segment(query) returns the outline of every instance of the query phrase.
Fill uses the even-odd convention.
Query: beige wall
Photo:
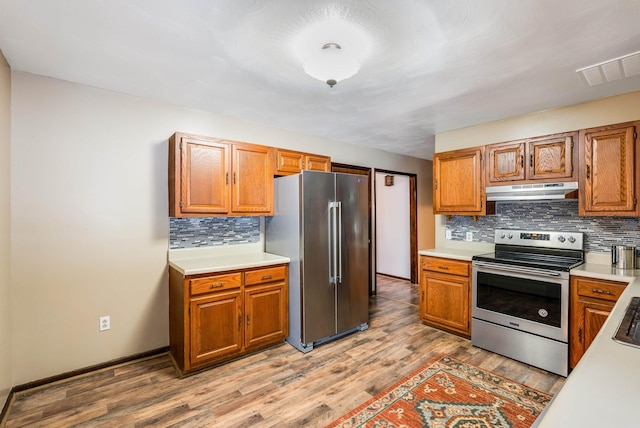
[[[10,254],[10,164],[11,108],[11,70],[0,50],[0,409],[5,402],[12,384],[11,345],[11,326],[10,263],[11,259]]]
[[[166,260],[168,240],[167,193],[167,139],[175,130],[332,155],[333,161],[419,174],[420,244],[427,246],[432,237],[430,162],[270,128],[196,110],[188,109],[15,71],[12,76],[12,195],[13,353],[13,377],[16,385],[168,345],[168,314]],[[111,331],[98,333],[98,317],[111,315]]]
[[[440,152],[468,147],[478,146],[517,139],[544,135],[636,120],[640,120],[640,91],[630,93],[557,109],[540,112],[442,133],[436,135],[436,152]],[[436,246],[465,246],[465,243],[444,240],[444,216],[437,215],[435,221]]]

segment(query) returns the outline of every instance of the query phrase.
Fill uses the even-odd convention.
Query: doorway
[[[376,169],[374,177],[376,243],[375,247],[376,273],[396,278],[409,280],[414,284],[418,282],[417,218],[417,203],[416,174]]]
[[[369,295],[375,294],[376,288],[373,263],[374,255],[372,244],[373,240],[372,229],[372,179],[371,181],[372,172],[372,168],[351,165],[338,163],[331,163],[331,171],[333,172],[354,174],[367,176],[368,190],[368,214],[369,212],[368,220],[369,246],[368,271]]]

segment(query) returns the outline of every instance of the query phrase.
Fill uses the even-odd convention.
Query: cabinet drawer
[[[469,262],[454,260],[444,258],[428,257],[421,257],[421,269],[424,270],[439,272],[468,277],[469,275]]]
[[[627,284],[620,282],[601,281],[593,280],[577,279],[576,282],[577,288],[577,292],[579,296],[596,298],[606,300],[616,302],[624,290]]]
[[[279,266],[277,267],[273,267],[245,272],[245,286],[285,280],[286,270],[285,266]]]
[[[241,272],[228,274],[192,279],[190,281],[190,291],[192,295],[207,293],[222,290],[240,287],[242,282]]]

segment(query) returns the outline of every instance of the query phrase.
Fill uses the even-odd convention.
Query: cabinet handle
[[[534,163],[533,154],[531,154],[530,157],[530,166],[532,169],[534,165],[532,164]]]
[[[582,343],[582,330],[581,326],[578,330],[578,342],[581,343]]]
[[[435,190],[438,190],[438,181],[436,180],[434,180],[434,186]]]
[[[247,317],[247,327],[250,323],[250,314],[248,314]]]
[[[520,165],[523,169],[524,167],[524,155],[521,155],[520,158]]]
[[[270,274],[268,275],[263,275],[261,278],[261,280],[267,280],[272,278],[272,275]]]
[[[446,266],[438,266],[439,269],[444,270],[448,270],[450,269]]]
[[[612,292],[607,290],[603,290],[595,288],[593,288],[592,291],[594,293],[600,294],[604,294],[612,296],[615,294]]]
[[[228,186],[229,182],[229,174],[227,171],[226,176],[226,183]]]
[[[589,179],[590,179],[590,165],[586,165],[586,178]]]
[[[218,288],[222,287],[224,285],[224,281],[223,281],[216,283],[212,283],[210,287],[211,289]]]
[[[233,184],[236,184],[236,174],[234,171],[233,178]]]
[[[238,315],[238,327],[241,328],[241,323],[242,315]]]

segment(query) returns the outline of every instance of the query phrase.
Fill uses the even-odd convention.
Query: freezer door
[[[336,334],[336,302],[335,287],[330,281],[331,260],[333,259],[331,240],[331,222],[330,207],[333,203],[335,198],[335,175],[332,173],[305,171],[302,174],[302,238],[301,282],[302,290],[302,343],[309,344]]]
[[[336,201],[340,204],[338,229],[340,233],[338,241],[340,245],[338,252],[338,275],[340,279],[337,285],[337,331],[342,332],[368,322],[368,311],[369,289],[368,278],[369,254],[368,250],[369,246],[368,217],[369,213],[368,198],[368,185],[366,177],[356,175],[336,173]]]

